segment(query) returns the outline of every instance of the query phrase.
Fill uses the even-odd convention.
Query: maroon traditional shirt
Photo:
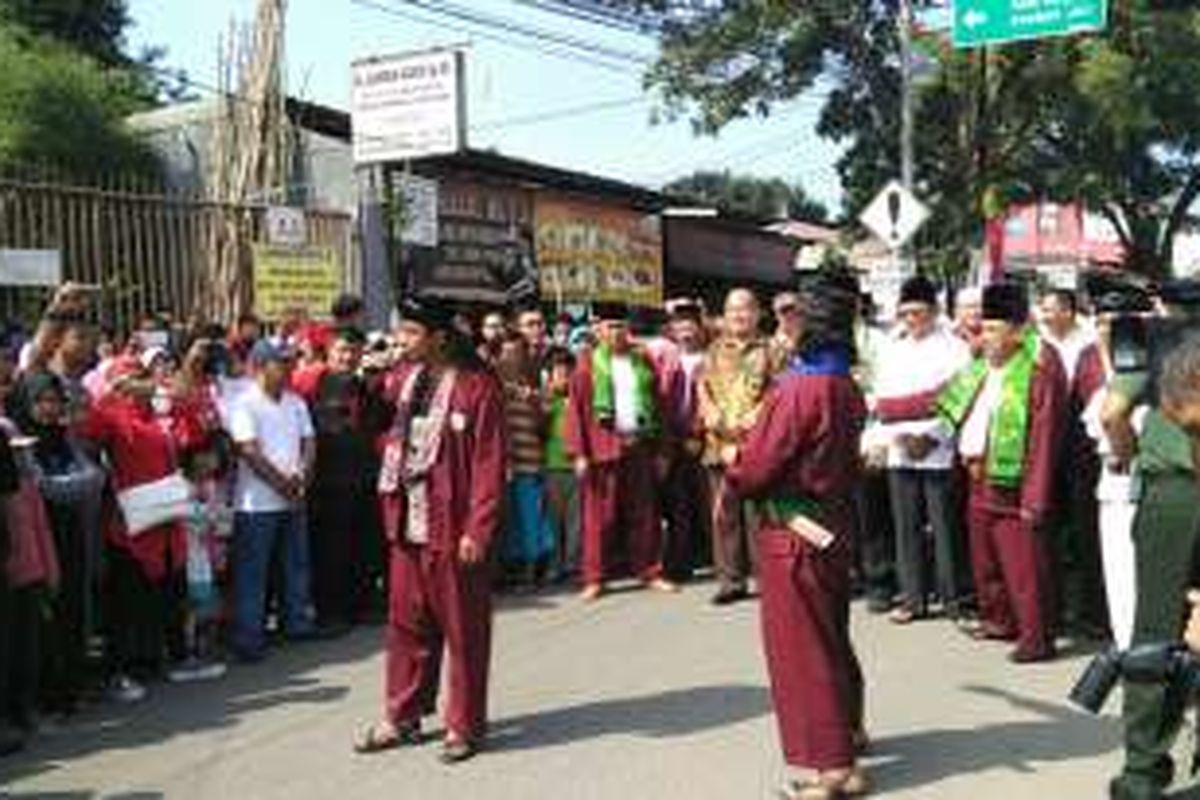
[[[480,371],[459,371],[451,394],[438,454],[428,476],[428,546],[432,551],[455,552],[462,537],[470,538],[485,552],[490,547],[501,521],[505,481],[504,405],[499,383],[491,373]],[[406,502],[403,490],[380,494],[385,530],[390,541],[404,542],[406,523]],[[395,402],[413,367],[407,364],[388,377],[387,395]]]

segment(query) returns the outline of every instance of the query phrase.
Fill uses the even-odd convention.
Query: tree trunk
[[[1131,272],[1156,280],[1160,280],[1170,277],[1171,273],[1170,254],[1162,252],[1159,248],[1144,242],[1135,241],[1127,247],[1122,267]]]

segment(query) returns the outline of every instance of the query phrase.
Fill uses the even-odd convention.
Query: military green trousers
[[[1133,527],[1137,580],[1137,592],[1133,639],[1135,644],[1178,639],[1182,632],[1194,541],[1196,537],[1200,494],[1194,477],[1188,473],[1172,472],[1145,476],[1143,490]],[[1163,727],[1165,686],[1125,683],[1124,690],[1125,765],[1114,792],[1114,798],[1158,798],[1173,772],[1169,754],[1178,729]]]

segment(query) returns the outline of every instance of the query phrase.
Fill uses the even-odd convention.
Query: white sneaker
[[[208,662],[193,658],[189,658],[170,670],[168,674],[168,680],[173,683],[181,683],[219,679],[225,675],[227,668],[225,663],[216,661]]]
[[[140,702],[146,698],[147,691],[144,686],[126,675],[118,675],[113,681],[108,693],[110,698],[121,703],[131,704]]]

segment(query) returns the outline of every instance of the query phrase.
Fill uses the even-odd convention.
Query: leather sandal
[[[779,797],[783,800],[836,800],[839,796],[834,788],[814,777],[802,780],[795,779],[787,781],[779,790]]]
[[[414,723],[398,726],[385,722],[376,722],[362,729],[356,737],[353,743],[354,752],[362,755],[379,753],[405,746],[413,746],[421,743],[421,736],[419,723]]]
[[[450,765],[461,763],[470,759],[476,755],[478,751],[477,745],[466,739],[447,738],[443,743],[439,758],[443,764]]]

